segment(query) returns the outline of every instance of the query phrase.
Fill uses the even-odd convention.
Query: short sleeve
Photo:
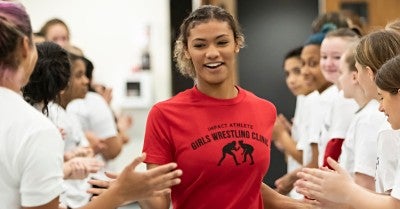
[[[170,131],[168,127],[168,122],[165,118],[160,110],[155,106],[150,110],[147,121],[144,141],[143,152],[145,152],[147,156],[145,162],[152,164],[165,164],[173,161],[173,145],[172,141],[170,137]]]
[[[376,172],[377,147],[378,130],[373,128],[372,124],[370,122],[376,122],[372,121],[369,122],[365,121],[360,121],[357,131],[355,135],[357,137],[356,142],[355,148],[354,167],[354,172],[362,173],[363,174],[374,177]]]
[[[56,128],[52,129],[48,129],[39,131],[31,135],[27,141],[27,145],[23,147],[17,161],[21,174],[20,190],[22,206],[29,207],[46,204],[61,194],[63,190],[63,141],[59,132]]]

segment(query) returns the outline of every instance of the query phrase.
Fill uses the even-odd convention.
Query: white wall
[[[65,21],[71,30],[71,43],[82,49],[87,57],[92,60],[95,66],[94,80],[102,83],[113,88],[113,108],[126,114],[132,115],[134,119],[134,126],[129,132],[131,140],[124,148],[119,157],[114,161],[118,170],[131,161],[132,157],[140,154],[142,145],[146,119],[149,108],[140,108],[120,109],[124,101],[124,88],[127,78],[132,76],[132,67],[139,62],[140,45],[142,40],[141,28],[146,25],[151,25],[150,49],[151,53],[151,69],[149,73],[152,80],[151,86],[152,94],[152,103],[169,98],[171,94],[170,43],[169,4],[168,0],[81,0],[20,0],[30,15],[34,31],[38,31],[48,19],[57,17]],[[145,169],[142,164],[141,169]]]
[[[141,30],[145,25],[151,25],[151,37],[150,41],[151,59],[152,68],[150,72],[153,79],[153,101],[164,100],[170,96],[171,89],[170,60],[169,1],[165,0],[116,0],[114,1],[98,0],[21,0],[31,17],[31,21],[35,32],[39,30],[44,23],[50,18],[57,17],[65,21],[70,28],[71,36],[71,42],[82,49],[87,57],[93,61],[95,65],[94,80],[105,84],[114,88],[113,108],[120,108],[123,101],[125,80],[130,76],[132,69],[139,61]]]

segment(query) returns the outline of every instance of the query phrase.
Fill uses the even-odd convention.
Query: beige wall
[[[400,0],[321,0],[321,6],[322,4],[321,12],[340,11],[340,3],[345,2],[366,2],[368,5],[368,12],[369,16],[368,19],[369,21],[365,29],[367,31],[375,30],[374,29],[383,27],[389,22],[395,19],[400,17],[399,9],[400,7]]]

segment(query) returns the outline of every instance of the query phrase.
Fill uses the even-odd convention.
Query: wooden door
[[[349,6],[354,8],[365,15],[365,17],[362,17],[365,25],[364,29],[368,32],[376,29],[383,28],[387,23],[396,19],[400,18],[400,14],[398,8],[400,8],[400,1],[398,0],[345,0],[322,0],[320,7],[320,12],[324,12],[341,11],[344,7]]]

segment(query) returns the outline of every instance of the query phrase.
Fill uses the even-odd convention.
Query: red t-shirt
[[[338,161],[342,151],[342,145],[344,141],[344,139],[340,138],[336,138],[329,140],[326,147],[323,160],[323,167],[328,167],[328,168],[333,170],[333,168],[329,165],[327,161],[328,157],[330,157],[336,161]]]
[[[143,151],[147,153],[146,163],[157,164],[165,164],[169,162],[177,162],[179,168],[183,170],[182,182],[172,188],[172,203],[174,209],[208,209],[212,208],[225,209],[262,209],[263,205],[260,190],[262,180],[268,170],[270,159],[270,147],[272,130],[276,115],[276,110],[273,104],[239,87],[239,93],[237,97],[232,99],[215,99],[203,94],[194,87],[168,100],[154,105],[149,114],[146,127]]]

